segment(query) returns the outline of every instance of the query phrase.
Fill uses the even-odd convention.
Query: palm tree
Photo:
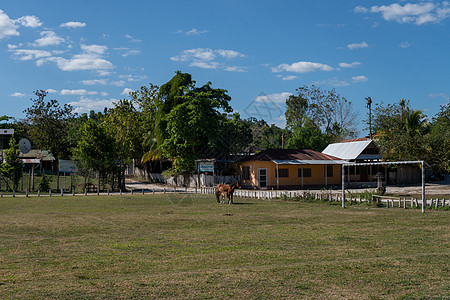
[[[402,119],[402,124],[405,131],[409,136],[423,135],[428,130],[429,126],[429,124],[425,117],[425,116],[422,111],[418,110],[407,110],[405,114]]]

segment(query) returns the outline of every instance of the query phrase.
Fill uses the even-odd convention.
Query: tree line
[[[199,87],[190,74],[177,71],[173,78],[161,86],[150,84],[130,93],[129,97],[118,101],[113,108],[98,112],[75,114],[69,104],[62,105],[56,100],[47,100],[48,93],[41,90],[35,91],[31,106],[26,109],[24,119],[10,123],[7,116],[0,117],[2,127],[15,128],[15,136],[9,143],[9,150],[4,152],[9,157],[0,169],[2,178],[12,178],[16,181],[20,171],[16,138],[26,137],[30,139],[34,149],[49,150],[56,159],[71,159],[77,161],[79,171],[84,174],[93,173],[119,187],[124,185],[124,166],[135,159],[151,173],[156,161],[170,160],[173,166],[166,171],[167,175],[193,172],[196,159],[215,158],[221,160],[232,160],[237,157],[271,148],[305,148],[321,151],[330,143],[356,136],[357,116],[350,101],[338,94],[335,90],[327,91],[313,85],[300,87],[286,101],[286,129],[252,117],[244,119],[230,107],[231,98],[225,89],[213,88],[211,81]],[[429,121],[421,111],[413,110],[407,100],[397,104],[377,104],[372,123],[384,160],[426,160],[436,172],[450,172],[450,105],[443,105],[440,112]]]

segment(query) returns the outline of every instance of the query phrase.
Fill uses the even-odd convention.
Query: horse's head
[[[239,185],[239,181],[236,181],[235,186],[235,187],[240,188],[241,188],[240,183]]]

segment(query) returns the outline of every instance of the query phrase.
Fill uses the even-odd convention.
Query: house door
[[[258,187],[261,188],[266,188],[267,186],[267,169],[265,168],[259,168],[258,171]]]
[[[366,166],[361,166],[360,173],[360,178],[361,182],[367,182],[369,180],[368,175],[368,167]]]

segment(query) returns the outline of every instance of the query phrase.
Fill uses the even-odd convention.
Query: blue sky
[[[111,107],[113,102],[127,97],[127,93],[149,83],[160,85],[166,82],[179,70],[192,74],[198,85],[211,81],[214,87],[227,89],[232,98],[231,106],[244,117],[255,116],[283,126],[284,100],[300,86],[315,84],[327,90],[334,88],[343,96],[353,102],[361,120],[367,116],[365,97],[371,96],[374,102],[394,103],[403,98],[411,100],[413,108],[422,110],[430,117],[437,113],[440,105],[450,102],[450,1],[323,1],[319,0],[291,1],[110,1],[99,0],[55,1],[35,1],[13,0],[0,2],[0,114],[23,118],[23,110],[31,104],[32,92],[38,89],[48,90],[50,98],[73,105],[79,113]]]

